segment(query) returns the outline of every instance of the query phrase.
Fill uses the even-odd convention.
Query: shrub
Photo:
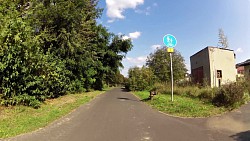
[[[150,90],[152,89],[154,84],[156,80],[156,78],[153,73],[151,69],[146,67],[138,68],[139,67],[129,68],[129,77],[128,79],[125,87],[129,89],[130,90],[135,91]]]
[[[164,94],[171,93],[171,89],[170,85],[161,83],[155,83],[153,87],[153,89],[157,91],[159,93]]]
[[[222,86],[218,91],[212,101],[214,105],[219,106],[223,106],[228,108],[232,108],[236,106],[238,105],[236,104],[240,104],[244,102],[244,88],[240,83],[232,82],[234,83],[229,83],[225,85]]]
[[[246,84],[246,89],[249,95],[250,95],[250,77],[248,77],[244,83]]]
[[[218,88],[214,87],[216,88],[204,87],[206,88],[202,88],[200,91],[200,93],[198,97],[203,100],[212,101],[213,101],[214,98],[218,90]]]
[[[200,88],[199,88],[196,86],[189,86],[184,88],[185,91],[184,92],[186,96],[192,97],[196,97],[200,95],[199,91],[200,93]]]
[[[12,98],[4,100],[2,100],[0,101],[1,105],[10,106],[21,105],[30,106],[34,108],[39,108],[41,104],[41,102],[34,96],[32,96],[25,94],[17,96],[16,96]]]

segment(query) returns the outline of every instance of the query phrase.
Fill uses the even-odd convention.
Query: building
[[[232,81],[236,81],[235,59],[235,55],[233,50],[226,49],[214,47],[206,47],[200,51],[190,57],[191,65],[191,73],[192,81],[199,84],[208,85],[212,87],[217,87],[221,86],[221,85]]]
[[[244,66],[238,66],[238,64],[236,64],[237,73],[237,77],[240,78],[244,77]]]
[[[239,77],[243,77],[244,76],[248,78],[250,77],[250,59],[247,60],[241,63],[238,63],[236,66],[237,70],[237,74]]]

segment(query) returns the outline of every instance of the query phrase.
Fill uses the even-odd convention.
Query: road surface
[[[227,130],[221,127],[219,121],[224,120],[219,117],[195,119],[178,118],[165,115],[151,108],[130,93],[118,88],[116,88],[101,95],[89,103],[80,107],[68,115],[54,122],[46,127],[33,132],[17,136],[17,137],[6,139],[4,140],[16,141],[14,140],[21,141],[234,141],[232,140],[245,141],[248,139],[249,131],[243,133],[243,129],[235,131]],[[221,126],[229,126],[221,124]]]

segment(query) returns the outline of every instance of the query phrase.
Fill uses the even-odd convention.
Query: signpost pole
[[[173,101],[173,73],[172,60],[172,53],[170,53],[170,59],[171,73],[171,101]]]
[[[171,100],[173,103],[173,91],[174,91],[173,87],[174,83],[173,78],[173,71],[172,56],[174,54],[172,54],[174,51],[174,47],[176,46],[177,42],[176,38],[172,35],[170,34],[168,34],[163,37],[163,42],[168,48],[167,47],[167,52],[171,53],[170,54],[170,65],[171,69],[170,67],[171,71]]]

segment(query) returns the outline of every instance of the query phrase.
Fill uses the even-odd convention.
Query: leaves
[[[88,91],[94,88],[102,89],[104,82],[109,82],[109,78],[112,78],[122,66],[121,62],[128,51],[132,49],[132,45],[130,40],[123,40],[121,36],[117,36],[109,32],[106,28],[101,25],[97,25],[96,20],[101,14],[101,9],[97,8],[97,0],[46,0],[42,1],[28,0],[18,0],[16,1],[1,1],[0,10],[0,90],[3,94],[0,101],[6,105],[13,105],[20,104],[37,107],[37,101],[42,101],[48,98],[54,98],[69,92],[73,92]]]
[[[150,68],[143,66],[142,68],[134,67],[135,68],[130,68],[128,73],[129,75],[128,82],[126,87],[130,90],[134,90],[132,91],[139,90],[139,91],[146,90],[151,90],[153,86],[157,79],[153,72]]]
[[[167,54],[166,48],[161,48],[163,49],[158,49],[153,53],[148,56],[146,63],[146,65],[152,69],[155,75],[156,75],[160,82],[169,82],[171,78],[170,69],[170,57],[168,52]],[[181,55],[176,49],[175,52],[173,54],[173,70],[174,80],[177,81],[183,79],[187,70],[185,64],[184,59]]]

